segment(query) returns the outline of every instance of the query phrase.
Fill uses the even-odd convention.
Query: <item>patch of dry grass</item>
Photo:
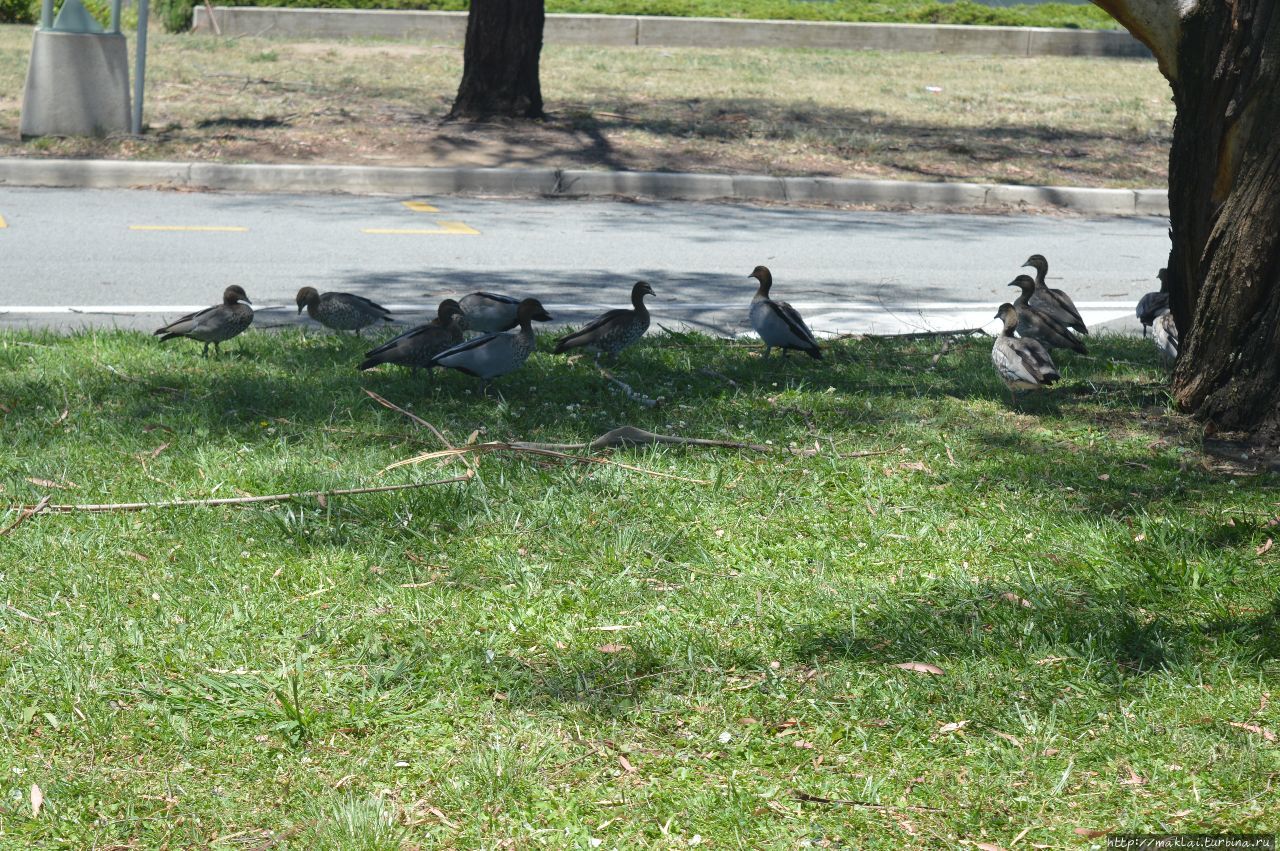
[[[543,56],[543,88],[550,117],[540,124],[444,124],[462,68],[458,47],[415,43],[311,42],[156,34],[151,41],[147,118],[152,131],[145,139],[45,140],[21,143],[16,136],[30,29],[0,26],[0,106],[0,154],[282,162],[338,162],[417,165],[520,165],[712,171],[1099,186],[1159,186],[1165,182],[1173,113],[1167,86],[1152,62],[1074,58],[1013,58],[831,51],[546,47]]]

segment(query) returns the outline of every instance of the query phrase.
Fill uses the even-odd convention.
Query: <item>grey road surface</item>
[[[1166,219],[877,212],[665,202],[363,197],[328,195],[258,195],[132,190],[4,189],[0,194],[0,327],[116,326],[148,330],[218,300],[223,287],[239,282],[255,302],[258,327],[297,322],[293,298],[300,285],[359,293],[388,305],[407,323],[432,314],[439,299],[481,289],[540,297],[557,320],[578,323],[605,308],[624,305],[633,280],[648,279],[659,295],[650,305],[658,322],[732,334],[744,332],[747,305],[756,284],[746,277],[757,263],[773,268],[776,296],[798,307],[816,331],[887,333],[995,326],[994,309],[1017,293],[1007,285],[1030,253],[1049,257],[1051,284],[1069,290],[1090,326],[1133,329],[1132,306],[1141,294],[1156,288],[1155,274],[1169,254]]]

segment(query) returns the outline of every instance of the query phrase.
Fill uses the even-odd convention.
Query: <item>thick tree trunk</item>
[[[482,118],[496,116],[535,118],[542,116],[539,64],[545,15],[543,0],[472,0],[468,20],[464,52],[464,72],[449,118]]]
[[[1172,247],[1168,265],[1172,310],[1182,341],[1172,389],[1179,406],[1221,429],[1274,433],[1280,426],[1280,16],[1274,0],[1094,0],[1151,47],[1174,91],[1176,115],[1170,159],[1170,216]]]
[[[1225,430],[1271,430],[1280,424],[1280,14],[1273,11],[1274,0],[1211,0],[1184,19],[1176,79],[1172,82],[1177,113],[1170,163],[1172,309],[1183,339],[1173,384],[1174,397],[1183,408]]]

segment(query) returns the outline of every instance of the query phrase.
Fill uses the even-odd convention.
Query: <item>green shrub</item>
[[[39,4],[33,4],[27,0],[0,0],[0,24],[32,24],[38,20],[39,10]]]

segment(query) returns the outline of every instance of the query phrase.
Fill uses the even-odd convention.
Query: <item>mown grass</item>
[[[543,122],[445,123],[462,72],[461,47],[415,43],[318,41],[157,35],[150,40],[146,115],[150,130],[142,137],[19,139],[20,98],[31,41],[28,28],[0,27],[0,155],[246,162],[320,162],[386,165],[598,168],[1150,188],[1165,185],[1173,115],[1170,91],[1154,62],[1063,57],[1022,58],[839,51],[545,47],[540,77],[548,116]]]
[[[366,386],[426,417],[450,436],[571,442],[627,422],[664,433],[773,443],[777,453],[666,448],[616,451],[611,458],[682,479],[492,455],[472,482],[405,492],[249,507],[36,516],[0,540],[5,606],[0,607],[0,844],[19,847],[407,848],[586,847],[955,847],[962,842],[1078,844],[1077,828],[1137,832],[1275,830],[1271,789],[1280,768],[1275,704],[1267,702],[1280,671],[1275,550],[1258,555],[1280,514],[1276,476],[1250,476],[1203,455],[1191,428],[1168,410],[1155,356],[1145,340],[1099,338],[1089,358],[1063,358],[1064,386],[1013,410],[988,365],[988,341],[912,341],[854,340],[831,344],[824,362],[760,360],[758,348],[694,336],[648,338],[613,371],[665,405],[647,410],[618,396],[586,365],[539,354],[491,400],[457,374],[430,384],[401,373],[355,374],[361,342],[345,337],[249,332],[216,361],[127,332],[0,335],[0,418],[6,447],[0,481],[6,503],[103,502],[263,493],[434,479],[459,466],[378,470],[438,443],[360,392]],[[940,677],[892,667],[905,661],[939,665]],[[31,818],[30,786],[43,789],[43,813]],[[801,802],[795,793],[875,805]]]

